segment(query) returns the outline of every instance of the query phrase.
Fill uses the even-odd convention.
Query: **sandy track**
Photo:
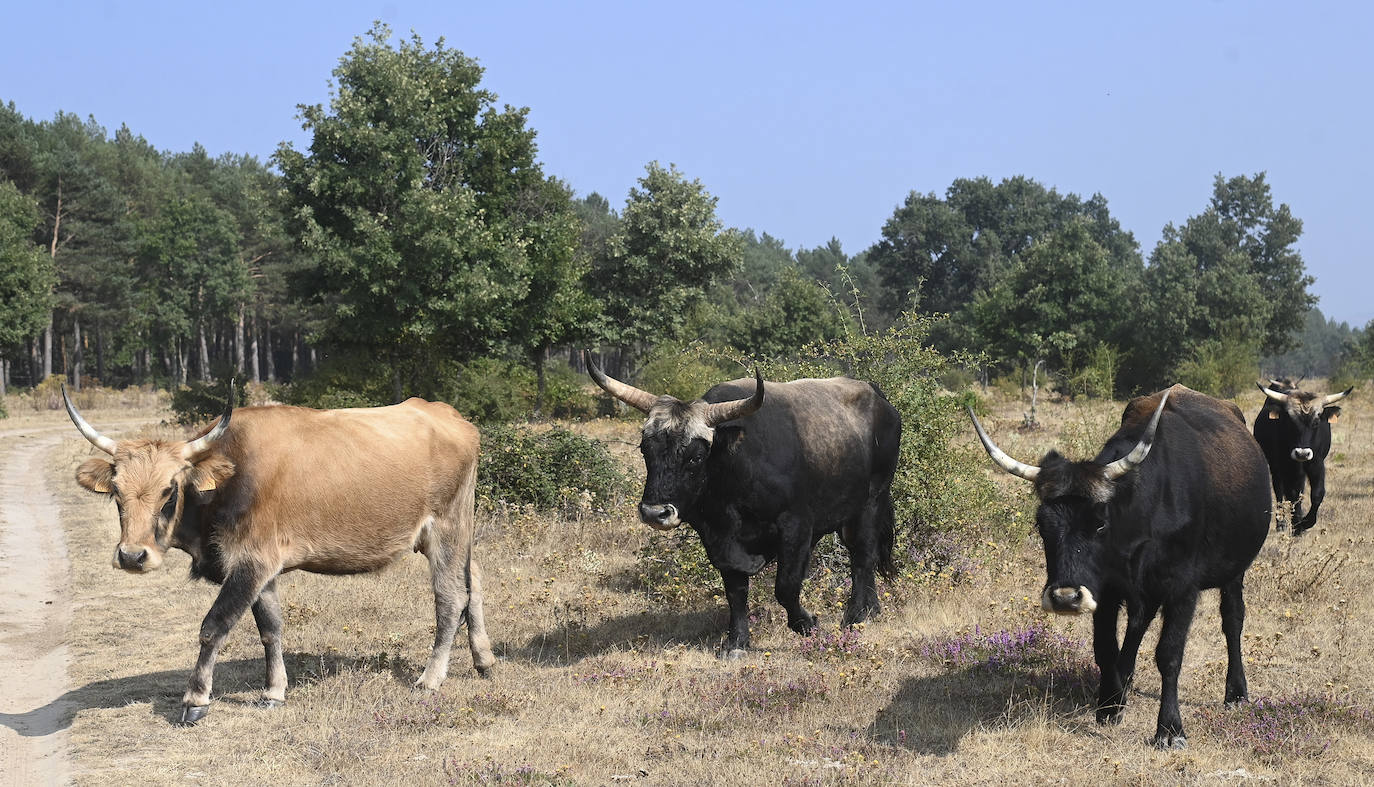
[[[67,689],[67,633],[72,607],[66,593],[69,569],[66,544],[44,461],[49,450],[67,436],[70,427],[37,426],[27,429],[0,432],[0,720],[0,785],[35,785],[64,784],[68,779],[65,720],[76,709],[71,702],[60,700]]]

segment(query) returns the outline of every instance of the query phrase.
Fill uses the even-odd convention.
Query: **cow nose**
[[[1313,456],[1313,452],[1311,448],[1294,448],[1291,453],[1291,458],[1296,461],[1301,462],[1310,461]]]
[[[652,525],[671,525],[676,523],[678,513],[676,507],[670,504],[661,505],[641,503],[640,508],[641,519],[646,523]]]
[[[1061,587],[1055,588],[1052,592],[1052,602],[1055,608],[1059,610],[1073,610],[1078,608],[1082,601],[1083,595],[1079,587]]]
[[[147,549],[142,549],[135,551],[127,551],[121,546],[117,551],[117,557],[120,568],[126,570],[140,570],[143,568],[148,556]]]

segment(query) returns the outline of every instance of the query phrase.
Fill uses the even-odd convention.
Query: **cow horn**
[[[755,370],[756,388],[754,394],[748,398],[709,404],[705,414],[705,420],[708,427],[713,427],[718,424],[731,420],[745,417],[754,413],[764,404],[764,382],[756,365]]]
[[[1289,399],[1289,395],[1275,391],[1261,384],[1257,383],[1257,385],[1262,392],[1270,399],[1280,403],[1286,403]]]
[[[1352,393],[1353,389],[1353,385],[1344,391],[1336,394],[1331,394],[1324,397],[1322,401],[1322,406],[1323,408],[1341,400]]]
[[[1170,392],[1166,390],[1155,412],[1144,433],[1135,447],[1124,457],[1110,463],[1104,468],[1107,480],[1113,480],[1119,478],[1141,463],[1150,452],[1158,424],[1165,407]]]
[[[83,436],[95,446],[109,454],[114,455],[116,451],[116,441],[99,433],[80,415],[69,399],[63,383],[61,390],[64,404],[70,418]]]
[[[1023,479],[1034,482],[1040,473],[1040,467],[1021,462],[1012,458],[994,444],[985,432],[979,420],[971,407],[966,407],[981,442],[987,453],[997,465],[1007,472]]]
[[[228,399],[225,411],[215,426],[204,435],[186,444],[182,452],[183,458],[190,459],[207,452],[224,435],[228,428],[233,410],[234,396],[234,381],[230,380],[228,388]]]
[[[647,414],[659,397],[648,392],[609,377],[600,369],[592,359],[590,351],[584,349],[584,357],[590,375],[596,384],[614,397]]]

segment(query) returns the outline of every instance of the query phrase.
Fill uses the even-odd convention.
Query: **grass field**
[[[49,459],[63,510],[72,567],[71,684],[79,708],[70,725],[71,770],[78,784],[899,784],[1116,784],[1274,782],[1290,785],[1374,782],[1374,678],[1364,661],[1374,650],[1374,579],[1368,523],[1374,520],[1374,401],[1357,391],[1336,427],[1321,524],[1299,540],[1273,532],[1247,577],[1248,616],[1244,640],[1252,704],[1222,708],[1225,653],[1214,590],[1203,594],[1186,653],[1179,693],[1189,749],[1157,752],[1145,743],[1154,730],[1159,681],[1152,659],[1155,626],[1147,637],[1123,724],[1109,728],[1094,724],[1090,620],[1053,618],[1038,609],[1045,568],[1038,538],[1032,531],[1030,485],[998,474],[1026,524],[1015,539],[983,546],[963,581],[889,586],[885,614],[857,631],[840,632],[831,597],[810,597],[822,628],[808,639],[790,633],[767,585],[756,595],[753,654],[735,663],[715,658],[726,616],[723,599],[709,597],[682,609],[655,602],[639,584],[637,550],[648,536],[628,500],[611,511],[577,510],[556,517],[521,511],[484,511],[476,551],[485,573],[488,628],[500,660],[490,679],[476,677],[464,648],[456,648],[451,675],[437,694],[410,688],[428,656],[434,615],[425,562],[418,554],[377,575],[343,578],[290,573],[279,584],[286,615],[288,704],[270,711],[253,705],[262,681],[262,651],[250,615],[235,629],[221,657],[211,715],[194,729],[172,726],[195,654],[197,631],[217,589],[186,580],[187,558],[175,551],[160,574],[130,577],[109,567],[118,527],[114,505],[80,490],[70,477],[92,450],[75,432]],[[1001,402],[987,421],[1001,447],[1028,462],[1055,446],[1077,459],[1093,453],[1118,422],[1122,404],[1041,402],[1041,431],[1020,433],[1021,403]],[[569,426],[609,441],[638,484],[637,423],[610,420]],[[1257,391],[1238,402],[1251,419],[1260,405]]]

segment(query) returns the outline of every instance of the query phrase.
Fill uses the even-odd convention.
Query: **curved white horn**
[[[229,426],[233,409],[234,397],[234,381],[231,380],[228,387],[228,399],[225,411],[215,426],[207,433],[201,437],[187,443],[182,452],[183,458],[190,459],[196,457],[210,449],[225,433]]]
[[[1322,407],[1328,406],[1337,402],[1351,394],[1353,390],[1353,385],[1342,392],[1325,396],[1322,401]]]
[[[984,430],[979,420],[971,407],[966,407],[979,438],[986,451],[996,464],[1007,472],[1023,479],[1034,482],[1040,473],[1040,467],[1021,462],[1010,457],[993,443]]]
[[[1150,452],[1158,424],[1169,396],[1169,391],[1166,390],[1153,416],[1140,440],[1130,453],[1123,457],[1106,465],[1105,474],[1110,481],[1121,477],[1143,461]]]
[[[96,447],[111,455],[115,454],[117,445],[116,441],[99,433],[80,415],[69,399],[63,383],[61,390],[63,401],[70,418],[83,436]]]
[[[1287,403],[1289,399],[1289,395],[1278,392],[1257,383],[1257,385],[1262,392],[1270,399],[1280,403]]]

